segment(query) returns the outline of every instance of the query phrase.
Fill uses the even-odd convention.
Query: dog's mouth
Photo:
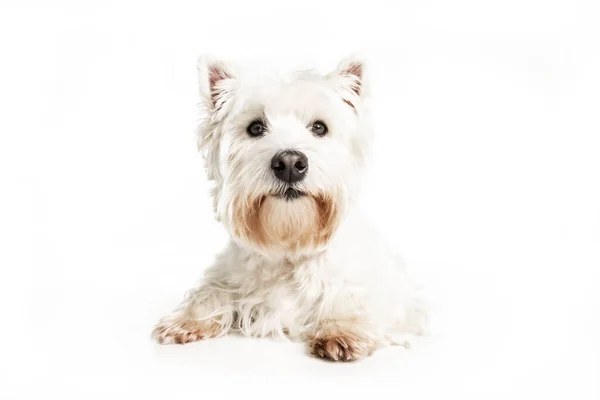
[[[302,197],[306,196],[306,193],[292,187],[289,187],[275,194],[275,197],[283,199],[290,201]]]

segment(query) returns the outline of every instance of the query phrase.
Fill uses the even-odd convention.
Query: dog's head
[[[198,64],[200,90],[205,114],[199,129],[199,141],[209,178],[215,182],[214,203],[217,218],[223,222],[236,241],[263,253],[285,253],[300,254],[315,251],[326,246],[352,201],[369,143],[370,131],[365,113],[365,65],[356,56],[342,61],[334,72],[324,75],[308,71],[297,72],[287,77],[244,78],[243,71],[235,70],[231,65],[203,57]]]

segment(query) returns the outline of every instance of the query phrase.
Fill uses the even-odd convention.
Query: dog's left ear
[[[327,76],[341,92],[343,100],[356,111],[356,106],[357,100],[363,100],[367,97],[368,89],[366,82],[366,63],[361,55],[353,54],[343,59],[338,65],[335,71],[331,73]]]

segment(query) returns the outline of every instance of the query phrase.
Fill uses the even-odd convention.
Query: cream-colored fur
[[[223,335],[233,330],[249,336],[277,336],[306,341],[313,355],[338,361],[348,361],[360,358],[385,345],[404,343],[405,334],[422,334],[426,318],[424,307],[401,262],[361,217],[355,205],[371,135],[367,112],[368,89],[364,61],[351,56],[342,62],[334,72],[324,76],[306,70],[287,76],[252,78],[222,62],[202,57],[198,67],[204,118],[199,127],[199,140],[209,178],[215,183],[214,196],[215,213],[231,235],[230,243],[219,255],[214,265],[206,270],[202,285],[188,293],[185,299],[173,313],[159,321],[152,335],[161,343],[183,343]],[[292,186],[304,195],[293,200],[280,195],[289,185],[276,179],[270,166],[271,156],[286,149],[301,151],[307,156],[309,166],[305,179]],[[267,131],[259,137],[249,137],[245,127],[258,118],[266,122]],[[318,137],[310,132],[310,124],[317,119],[325,122],[330,130],[326,136]]]

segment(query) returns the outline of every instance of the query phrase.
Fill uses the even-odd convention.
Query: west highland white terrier
[[[362,172],[369,150],[372,133],[367,113],[368,89],[365,62],[354,56],[342,61],[335,71],[323,76],[310,70],[250,80],[228,63],[203,57],[198,62],[199,84],[204,115],[199,128],[199,146],[203,154],[208,178],[214,182],[214,211],[230,235],[229,243],[205,274],[201,285],[190,291],[173,313],[160,320],[152,335],[161,344],[180,344],[221,336],[234,331],[250,336],[275,336],[308,342],[309,351],[315,356],[336,361],[353,361],[369,355],[377,348],[392,344],[405,344],[406,335],[423,333],[426,317],[424,307],[400,260],[360,216],[355,207]]]

